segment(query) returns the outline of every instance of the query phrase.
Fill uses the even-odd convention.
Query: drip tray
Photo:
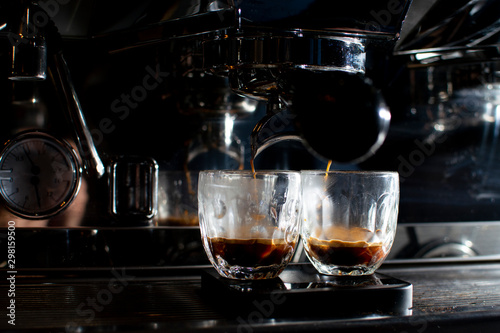
[[[318,274],[312,265],[289,265],[278,278],[269,280],[234,280],[221,277],[213,268],[202,271],[202,283],[201,292],[207,303],[221,310],[227,314],[240,316],[244,313],[259,315],[263,318],[282,318],[319,317],[338,318],[372,316],[376,315],[385,316],[392,316],[411,315],[413,287],[410,283],[382,274],[376,273],[370,276],[350,277],[337,277]]]

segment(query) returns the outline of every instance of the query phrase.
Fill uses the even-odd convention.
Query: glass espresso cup
[[[159,172],[158,201],[158,212],[156,220],[158,225],[164,226],[199,227],[198,214],[198,201],[197,197],[198,175],[198,171],[165,170]]]
[[[395,236],[399,203],[399,175],[395,172],[301,171],[303,201],[301,235],[306,253],[309,259],[319,273],[338,276],[345,275],[355,276],[372,274],[379,268],[391,249]]]
[[[247,171],[217,171],[200,171],[198,186],[198,208],[201,234],[204,248],[210,261],[221,276],[233,279],[269,279],[277,277],[289,263],[295,251],[300,230],[301,186],[300,173],[291,171],[262,171],[254,173]]]

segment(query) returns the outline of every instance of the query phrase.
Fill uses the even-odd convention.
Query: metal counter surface
[[[200,271],[202,267],[137,268],[54,270],[36,271],[18,270],[15,276],[15,285],[11,284],[8,271],[1,271],[3,277],[0,281],[1,309],[0,330],[56,332],[270,332],[401,332],[498,332],[500,328],[500,263],[485,262],[483,263],[425,264],[402,265],[386,264],[378,272],[409,282],[413,284],[413,305],[412,314],[408,316],[390,316],[370,315],[346,317],[327,316],[316,318],[293,316],[289,318],[273,318],[272,314],[244,314],[235,317],[223,313],[200,295],[201,283]],[[15,300],[15,325],[9,324],[9,302]],[[8,295],[14,285],[15,296]],[[308,304],[297,304],[303,308]]]

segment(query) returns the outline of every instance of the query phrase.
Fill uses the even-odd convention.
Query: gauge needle
[[[29,161],[31,165],[32,166],[31,171],[33,174],[34,175],[38,175],[40,172],[40,168],[35,164],[31,158],[29,152],[25,149],[27,148],[23,147],[25,154]]]
[[[34,175],[31,179],[31,184],[34,186],[36,198],[37,199],[38,207],[41,208],[41,200],[38,187],[39,181],[39,177],[35,176]]]
[[[24,152],[30,163],[32,167],[31,166],[31,171],[33,175],[31,178],[30,182],[34,187],[36,197],[39,209],[40,207],[41,209],[41,200],[38,187],[40,180],[38,176],[40,173],[40,168],[35,164],[31,158],[29,152],[25,149],[27,148],[23,147]]]

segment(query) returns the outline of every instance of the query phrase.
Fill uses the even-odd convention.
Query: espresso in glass
[[[200,229],[205,251],[211,263],[221,276],[233,279],[269,279],[277,277],[285,268],[294,254],[300,231],[300,173],[289,171],[207,171],[201,171],[198,192]]]
[[[394,172],[336,171],[312,171],[301,171],[302,183],[303,204],[302,209],[303,216],[301,234],[306,254],[319,273],[331,275],[369,275],[374,273],[380,266],[388,254],[392,246],[396,230],[399,196],[399,185],[398,174]]]
[[[385,252],[382,243],[378,242],[374,243],[368,243],[364,241],[351,242],[338,240],[320,240],[313,237],[310,237],[307,241],[309,252],[315,259],[324,263],[327,265],[348,266],[370,266],[375,264],[380,260],[385,257]]]
[[[280,266],[292,255],[295,247],[295,242],[288,243],[283,240],[261,239],[231,239],[218,237],[208,239],[213,254],[217,259],[226,261],[229,265],[240,265],[250,267],[255,267],[275,265]]]

